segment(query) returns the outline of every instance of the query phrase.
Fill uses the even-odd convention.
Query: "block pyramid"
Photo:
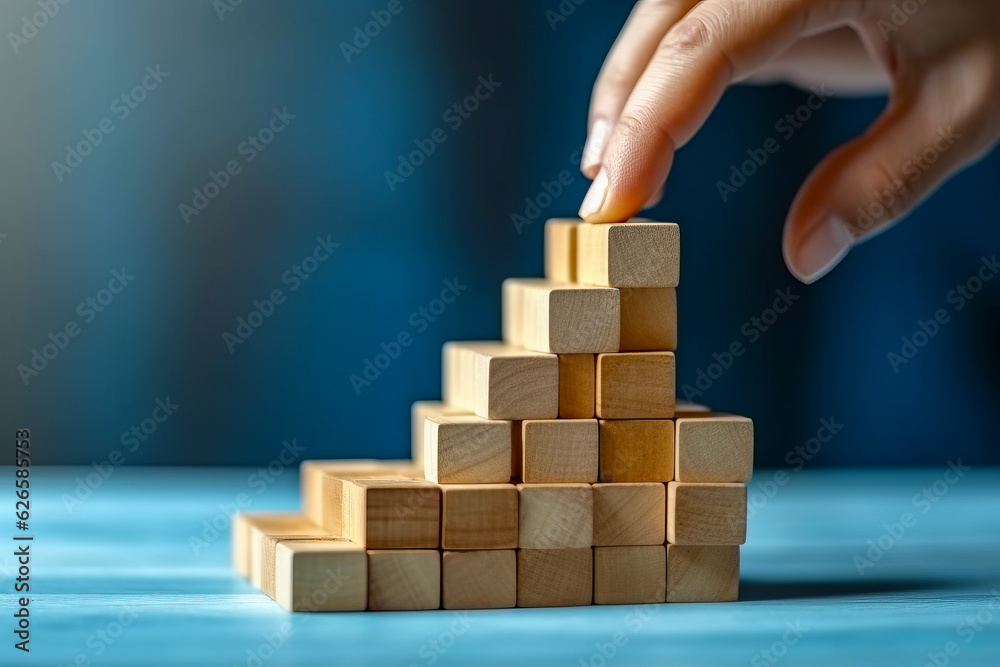
[[[638,220],[614,225],[556,218],[545,223],[545,279],[507,279],[502,286],[503,341],[446,343],[443,349],[443,401],[421,401],[412,406],[412,459],[404,460],[305,461],[300,468],[302,513],[242,514],[234,519],[232,532],[234,568],[289,611],[464,609],[736,600],[738,594],[740,549],[746,538],[747,482],[752,475],[753,425],[748,418],[675,402],[676,290],[679,279],[679,228],[677,224]]]

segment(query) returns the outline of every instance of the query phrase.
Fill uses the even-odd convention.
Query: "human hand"
[[[954,173],[986,154],[1000,135],[1000,0],[702,0],[639,0],[603,65],[592,95],[582,170],[593,181],[579,212],[589,222],[625,221],[660,196],[676,149],[684,145],[703,124],[730,82],[784,80],[799,85],[829,83],[829,89],[849,92],[876,88],[883,82],[890,86],[890,103],[865,133],[828,154],[802,184],[784,224],[783,251],[788,270],[805,283],[812,283],[835,267],[853,246],[889,228]]]

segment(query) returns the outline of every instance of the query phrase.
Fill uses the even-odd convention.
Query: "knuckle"
[[[911,207],[915,200],[914,189],[905,180],[899,167],[891,167],[879,159],[872,159],[859,166],[857,173],[858,182],[869,202],[864,208],[869,217],[859,216],[857,220],[851,219],[847,223],[857,237],[871,231],[873,226],[880,226],[904,215]]]
[[[633,110],[622,115],[617,124],[615,131],[620,142],[627,145],[633,145],[644,142],[643,138],[652,131],[654,125],[640,110]]]
[[[670,29],[660,44],[660,50],[683,52],[699,51],[710,45],[717,31],[714,25],[715,21],[708,21],[704,15],[692,14],[684,18]]]

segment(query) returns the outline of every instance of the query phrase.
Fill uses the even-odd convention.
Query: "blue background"
[[[122,449],[127,464],[263,464],[293,439],[314,457],[403,457],[409,453],[409,403],[440,396],[440,347],[443,341],[499,337],[499,286],[504,277],[541,275],[543,218],[574,214],[587,186],[571,158],[584,142],[587,102],[597,70],[629,10],[627,3],[584,3],[553,30],[545,14],[553,2],[410,2],[348,63],[341,47],[385,2],[244,2],[221,16],[209,1],[133,2],[98,1],[66,5],[16,53],[6,39],[0,46],[0,202],[0,309],[0,422],[5,432],[31,427],[36,463],[92,463]],[[911,361],[894,372],[886,357],[939,308],[952,308],[945,295],[1000,249],[997,151],[950,182],[899,227],[852,252],[839,269],[811,288],[795,282],[781,261],[780,240],[784,215],[805,173],[831,148],[864,129],[885,99],[831,99],[725,203],[715,185],[776,131],[774,123],[803,103],[809,93],[777,86],[733,88],[696,138],[679,152],[663,202],[648,215],[683,225],[678,386],[692,383],[734,341],[748,342],[740,329],[787,287],[800,299],[696,400],[755,419],[757,464],[780,465],[831,417],[850,435],[825,444],[810,465],[1000,463],[995,424],[1000,393],[1000,279],[989,282]],[[232,354],[221,337],[282,282],[281,276],[328,236],[341,247]],[[187,226],[177,209],[231,159],[243,160],[236,147],[284,107],[297,117]],[[449,138],[393,192],[383,174],[439,126]],[[72,319],[82,331],[26,387],[17,369]],[[51,166],[107,116],[116,128],[60,184]],[[122,266],[137,277],[93,322],[83,324],[76,305],[99,291]],[[349,379],[403,331],[414,340],[359,396]],[[113,115],[110,104],[157,65],[170,74],[125,120]],[[167,397],[180,406],[136,451],[126,452],[119,439]],[[491,74],[501,87],[455,130],[441,116]],[[469,287],[422,332],[410,324],[410,315],[436,298],[449,278]],[[519,233],[510,220],[566,169],[571,184]],[[0,26],[15,31],[38,5],[20,0],[0,6]]]

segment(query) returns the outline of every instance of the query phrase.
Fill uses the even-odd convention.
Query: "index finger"
[[[623,221],[636,214],[666,178],[671,166],[675,150],[689,141],[715,107],[729,83],[745,77],[761,65],[787,49],[800,35],[844,24],[863,10],[864,2],[788,0],[706,0],[696,6],[667,32],[627,101],[612,136],[601,167],[581,206],[580,216],[591,222]]]

